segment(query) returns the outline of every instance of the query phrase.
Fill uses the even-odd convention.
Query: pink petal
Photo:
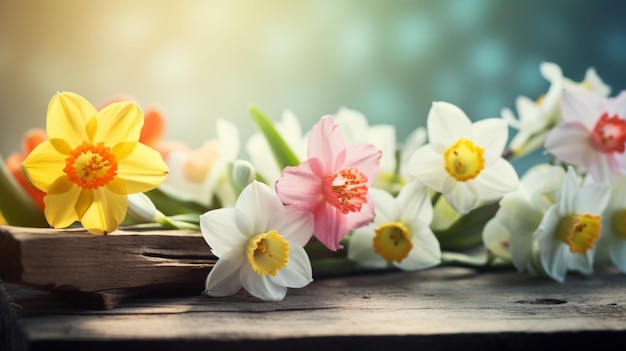
[[[330,204],[324,203],[315,210],[314,215],[315,220],[314,231],[314,235],[328,248],[333,251],[344,247],[338,243],[342,238],[348,234],[349,230],[346,225],[345,221],[346,217],[337,209]]]
[[[588,140],[589,132],[581,123],[564,123],[554,128],[548,135],[545,145],[547,151],[563,161],[573,164],[587,166],[593,158],[592,156],[593,150]]]
[[[341,166],[345,161],[340,156],[345,148],[345,142],[339,126],[334,120],[332,116],[325,116],[317,123],[313,127],[309,138],[309,142],[306,156],[310,159],[316,158],[320,160],[321,164],[324,168],[324,173],[330,173],[337,170],[336,165]]]
[[[311,211],[319,207],[324,200],[322,188],[322,180],[313,171],[312,166],[319,165],[319,159],[303,161],[300,165],[293,167],[286,167],[283,172],[283,176],[275,183],[276,190],[282,202],[286,204],[302,210]]]
[[[355,144],[346,146],[345,157],[345,161],[342,168],[355,168],[367,176],[368,180],[368,184],[370,184],[378,174],[382,152],[372,144]]]
[[[564,122],[577,122],[583,124],[587,129],[592,130],[594,127],[598,119],[606,110],[605,98],[601,96],[582,88],[576,87],[569,87],[564,90],[562,96],[561,105],[562,117]]]

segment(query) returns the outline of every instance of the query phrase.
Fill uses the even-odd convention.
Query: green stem
[[[30,227],[50,227],[42,211],[21,187],[9,172],[5,165],[4,160],[0,154],[0,194],[0,210],[8,224],[17,226]]]

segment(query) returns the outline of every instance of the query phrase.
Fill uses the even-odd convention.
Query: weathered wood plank
[[[229,298],[213,298],[201,295],[201,285],[196,293],[157,298],[140,298],[129,300],[110,310],[86,310],[68,301],[63,301],[47,292],[33,293],[18,285],[6,284],[7,294],[15,304],[12,310],[25,344],[35,349],[56,346],[68,349],[118,347],[126,346],[161,350],[172,348],[191,350],[222,349],[239,350],[262,347],[283,350],[294,349],[373,349],[377,347],[445,349],[478,348],[484,350],[535,347],[555,342],[564,347],[611,343],[626,338],[626,277],[613,270],[602,270],[591,276],[570,275],[563,284],[509,271],[477,272],[468,268],[440,267],[426,272],[373,274],[339,278],[319,279],[303,289],[291,289],[283,302],[261,302],[243,292]]]
[[[200,233],[191,231],[129,231],[120,229],[106,236],[92,235],[81,229],[63,230],[28,228],[0,226],[0,277],[6,282],[20,283],[48,289],[102,294],[103,304],[114,304],[125,295],[134,295],[141,291],[145,292],[151,289],[167,289],[174,287],[178,289],[195,288],[199,282],[203,282],[216,260]]]

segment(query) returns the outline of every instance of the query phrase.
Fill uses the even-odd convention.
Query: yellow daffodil
[[[90,232],[96,234],[106,234],[115,230],[126,215],[128,200],[127,195],[151,190],[164,181],[168,172],[167,166],[158,152],[138,141],[143,124],[143,113],[136,104],[129,102],[112,103],[98,111],[84,98],[74,93],[64,92],[54,96],[49,103],[46,124],[49,139],[38,145],[24,161],[25,171],[33,184],[46,193],[44,200],[46,220],[55,228],[68,227],[78,220]]]

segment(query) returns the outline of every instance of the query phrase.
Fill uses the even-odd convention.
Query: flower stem
[[[0,211],[9,225],[28,227],[49,227],[49,226],[42,211],[26,193],[9,172],[5,166],[5,162],[0,154],[0,192],[3,196],[0,196]]]

